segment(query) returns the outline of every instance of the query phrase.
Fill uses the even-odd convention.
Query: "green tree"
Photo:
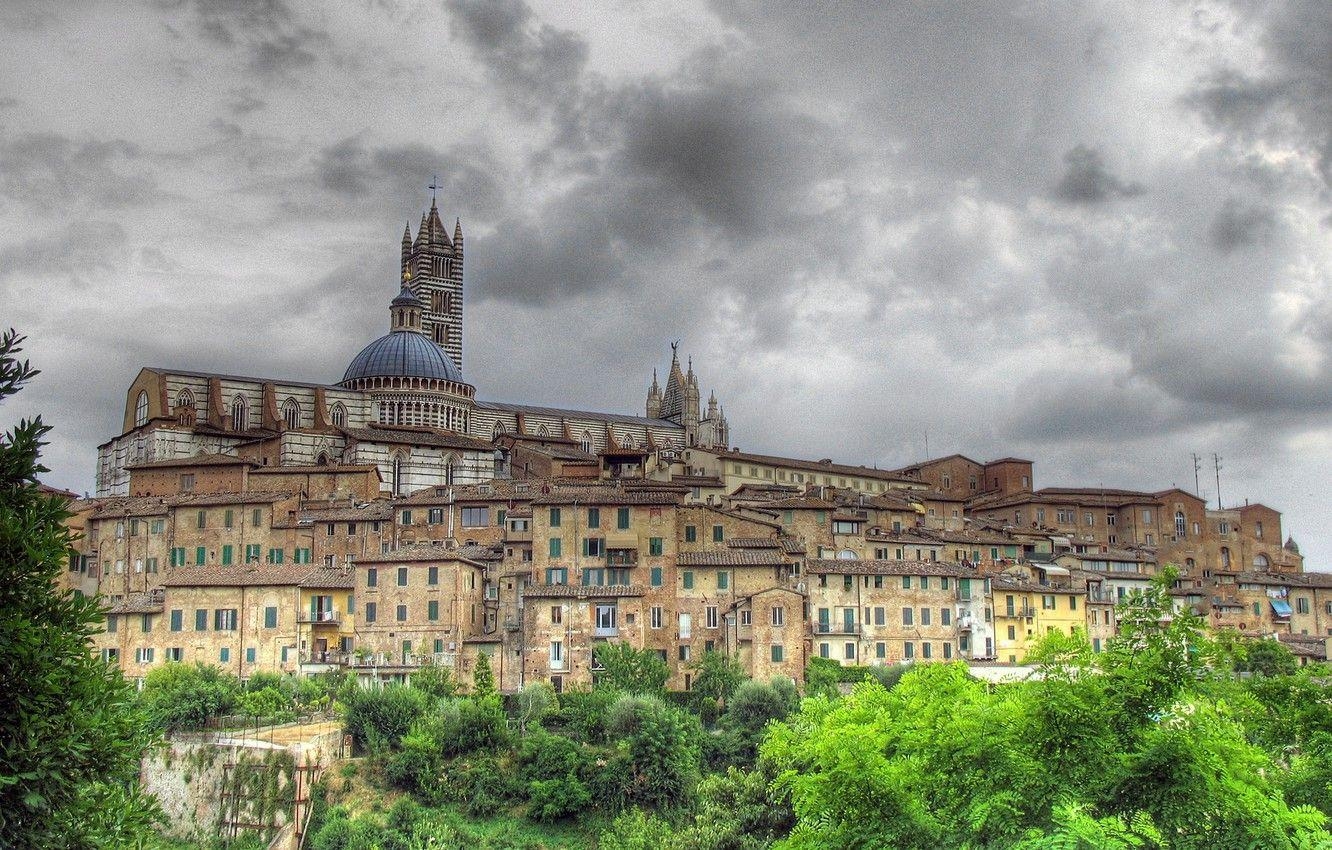
[[[559,709],[559,699],[552,685],[546,681],[535,681],[524,685],[517,694],[516,701],[520,734],[526,735],[528,723],[538,724],[547,715]]]
[[[1235,669],[1241,672],[1249,672],[1263,676],[1294,675],[1298,669],[1298,663],[1293,653],[1276,639],[1246,639],[1243,658],[1236,658]]]
[[[49,428],[39,418],[20,423],[0,439],[0,847],[67,848],[130,846],[149,833],[157,814],[155,802],[139,793],[137,782],[141,757],[155,736],[118,669],[104,663],[89,652],[88,643],[103,618],[96,601],[57,587],[57,582],[73,554],[71,536],[64,524],[70,515],[64,501],[40,490],[37,477],[48,471],[38,460]],[[38,372],[17,358],[23,339],[11,330],[0,336],[0,400],[13,396]]]
[[[479,652],[477,658],[473,676],[472,696],[479,698],[485,698],[497,694],[494,676],[491,666],[489,655],[484,652]]]
[[[241,690],[238,680],[217,667],[200,664],[169,663],[152,669],[145,678],[143,688],[139,695],[141,705],[157,725],[168,733],[184,729],[201,729],[209,718],[227,713],[236,705]]]
[[[747,678],[742,667],[737,659],[717,651],[705,651],[693,668],[695,674],[691,690],[700,697],[711,701],[720,707],[724,705],[731,695]]]
[[[413,673],[410,678],[410,686],[425,693],[430,697],[438,699],[451,697],[457,694],[458,685],[450,671],[441,665],[430,663],[424,665]]]
[[[595,648],[596,661],[605,669],[597,675],[597,686],[634,694],[662,694],[669,675],[669,669],[659,654],[649,649],[637,650],[626,643],[607,643],[598,644]]]

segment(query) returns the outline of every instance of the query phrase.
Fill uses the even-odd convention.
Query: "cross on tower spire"
[[[432,174],[432,182],[427,186],[432,192],[432,206],[435,206],[436,196],[436,190],[441,187],[438,185],[437,176]]]

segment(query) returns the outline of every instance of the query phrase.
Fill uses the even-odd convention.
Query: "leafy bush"
[[[528,817],[538,821],[556,821],[579,813],[591,804],[591,796],[585,784],[571,774],[564,777],[533,781],[529,785],[528,792],[529,798]]]
[[[151,670],[145,678],[143,688],[139,695],[140,703],[155,722],[168,732],[183,729],[201,729],[208,719],[229,712],[236,703],[240,689],[238,680],[216,667],[199,664],[168,663]]]
[[[240,696],[239,705],[241,712],[247,716],[269,718],[276,722],[284,722],[294,719],[295,713],[291,700],[279,689],[270,685],[258,690],[250,690]]]
[[[359,746],[365,747],[376,741],[389,746],[396,746],[426,708],[427,698],[423,692],[400,685],[391,685],[382,688],[358,689],[352,693],[346,709],[345,726]]]
[[[620,692],[607,688],[598,688],[590,691],[566,691],[561,697],[559,709],[549,716],[546,725],[553,730],[562,731],[569,736],[592,743],[606,741],[605,715],[607,711],[621,696]]]
[[[449,670],[441,666],[433,664],[426,664],[412,674],[409,683],[411,687],[422,692],[435,700],[449,698],[455,696],[458,691],[458,684]]]
[[[594,651],[597,662],[604,668],[597,676],[597,687],[630,693],[659,694],[663,691],[669,675],[669,668],[657,652],[649,649],[637,650],[627,643],[607,643],[596,644]]]
[[[598,850],[656,850],[679,845],[668,823],[653,815],[645,813],[639,809],[632,809],[617,817],[610,828],[602,833],[598,841]]]
[[[524,782],[557,778],[572,775],[584,780],[589,778],[595,758],[594,752],[585,746],[568,738],[539,730],[523,739],[518,755],[519,775]]]

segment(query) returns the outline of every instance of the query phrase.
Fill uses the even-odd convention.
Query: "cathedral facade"
[[[464,314],[463,235],[460,220],[449,237],[433,199],[413,238],[409,227],[403,234],[399,287],[389,304],[389,332],[366,345],[351,361],[340,380],[322,384],[145,366],[129,386],[121,433],[98,448],[97,496],[131,495],[129,470],[136,465],[213,454],[241,456],[267,466],[372,465],[378,468],[383,491],[401,495],[428,486],[475,483],[511,476],[505,447],[524,437],[563,444],[592,461],[601,456],[629,457],[690,448],[727,448],[730,429],[714,393],[701,410],[699,384],[691,363],[682,370],[674,344],[664,392],[654,374],[643,416],[575,410],[481,400],[463,372]]]

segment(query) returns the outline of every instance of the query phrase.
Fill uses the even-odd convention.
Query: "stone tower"
[[[455,224],[454,236],[451,240],[440,218],[433,196],[429,212],[423,214],[417,235],[412,239],[409,224],[403,235],[402,248],[401,284],[426,305],[420,330],[445,352],[459,369],[463,369],[463,237],[459,220]]]
[[[727,447],[729,439],[729,427],[724,414],[716,399],[715,393],[711,394],[705,416],[700,409],[700,391],[697,378],[692,368],[692,357],[688,362],[687,370],[682,370],[678,358],[678,343],[672,343],[672,358],[664,392],[659,388],[655,369],[652,384],[647,394],[646,413],[648,417],[665,419],[681,425],[685,432],[686,445],[710,448]]]

